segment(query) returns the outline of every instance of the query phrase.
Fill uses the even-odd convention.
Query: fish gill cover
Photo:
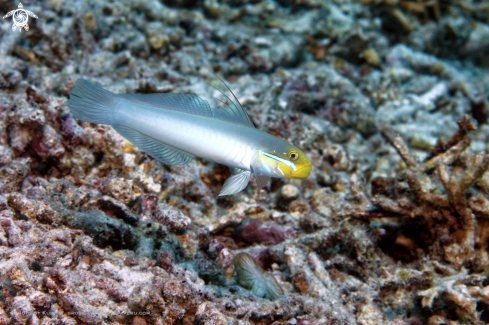
[[[39,17],[28,19],[28,30],[13,27],[12,16],[2,20],[0,34],[0,324],[35,324],[125,324],[480,324],[489,323],[489,220],[488,95],[489,6],[483,1],[310,0],[65,1],[23,1],[23,8]],[[116,94],[180,93],[195,94],[216,108],[230,104],[218,88],[232,98],[214,72],[229,85],[257,128],[299,146],[314,164],[307,180],[274,179],[268,187],[259,190],[254,182],[237,195],[217,197],[231,171],[226,167],[199,158],[184,166],[163,165],[124,139],[110,127],[75,120],[66,103],[77,78],[89,79]],[[264,273],[284,291],[266,300],[241,285],[232,260],[247,253]],[[1,17],[20,7],[17,0],[0,2]]]

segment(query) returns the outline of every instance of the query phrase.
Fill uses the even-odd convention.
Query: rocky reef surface
[[[29,31],[12,31],[12,19],[2,19],[0,27],[0,324],[365,324],[489,324],[489,157],[487,152],[489,105],[489,7],[485,1],[323,0],[152,0],[30,1],[22,4],[39,18],[29,18]],[[217,108],[226,99],[215,87],[226,90],[213,73],[223,77],[259,128],[299,146],[313,160],[313,173],[304,181],[275,179],[267,189],[257,189],[254,182],[236,196],[216,197],[230,171],[225,167],[198,158],[182,167],[162,165],[118,135],[111,127],[76,121],[65,103],[77,77],[87,78],[116,93],[195,93]],[[238,255],[251,267],[258,280],[237,278],[234,257]],[[1,16],[18,7],[17,1],[0,1]],[[252,287],[261,281],[281,287],[269,295],[264,287]]]

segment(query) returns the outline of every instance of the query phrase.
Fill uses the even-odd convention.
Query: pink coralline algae
[[[66,118],[62,123],[62,129],[61,134],[64,138],[64,144],[68,147],[72,147],[76,146],[80,144],[88,144],[90,137],[86,130],[76,123],[76,120],[72,118]]]
[[[236,230],[237,237],[244,241],[248,243],[277,244],[282,242],[287,239],[294,237],[295,231],[289,227],[276,224],[275,222],[265,221],[261,219],[249,219],[244,221],[242,225]]]
[[[180,211],[174,208],[170,208],[160,205],[156,209],[155,214],[154,212],[155,219],[172,229],[176,231],[182,231],[186,230],[191,222],[191,219],[187,217]]]

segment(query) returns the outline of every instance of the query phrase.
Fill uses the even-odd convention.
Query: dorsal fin
[[[208,102],[195,95],[189,94],[157,93],[155,94],[128,94],[120,95],[121,97],[137,104],[148,105],[155,107],[182,112],[190,114],[210,117],[214,116]]]
[[[233,106],[227,106],[225,109],[217,108],[212,109],[213,116],[216,118],[236,123],[243,125],[248,127],[255,128],[255,127],[245,112],[247,118],[245,119],[241,116],[237,116],[232,112],[232,108],[237,109]]]
[[[231,99],[220,89],[206,82],[210,86],[217,90],[227,98],[231,103],[231,105],[224,107],[226,108],[220,109],[216,108],[212,110],[214,114],[214,117],[219,118],[230,121],[236,122],[246,126],[255,127],[251,121],[247,113],[241,105],[239,101],[236,96],[225,82],[217,75],[209,69],[208,69],[214,76],[220,80],[231,93],[236,102]]]
[[[227,114],[240,120],[252,127],[254,127],[254,126],[249,117],[246,111],[240,106],[242,105],[237,106],[233,105],[228,105],[230,106],[227,106],[223,109]]]

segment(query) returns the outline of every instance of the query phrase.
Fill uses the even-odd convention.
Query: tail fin
[[[118,101],[117,95],[100,87],[85,79],[78,79],[70,95],[68,102],[68,106],[76,119],[88,122],[100,124],[113,124],[113,112]]]

